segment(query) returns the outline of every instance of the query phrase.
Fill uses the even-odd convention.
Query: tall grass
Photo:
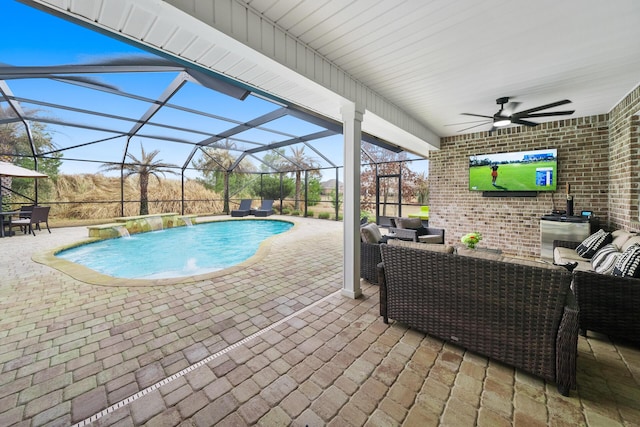
[[[77,219],[81,220],[92,219],[107,219],[121,216],[121,187],[119,178],[95,174],[76,174],[72,175],[60,175],[55,183],[54,200],[42,201],[41,204],[51,204],[51,217],[57,219]],[[181,212],[181,181],[165,179],[159,181],[151,178],[148,191],[150,214],[157,213]],[[185,180],[185,214],[213,214],[222,212],[221,195],[207,189],[195,180]],[[124,185],[124,216],[130,216],[139,214],[139,204],[140,193],[137,176],[126,178]]]

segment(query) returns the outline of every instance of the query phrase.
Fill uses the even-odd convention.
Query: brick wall
[[[430,225],[446,229],[446,239],[448,244],[457,244],[462,235],[472,231],[480,231],[484,237],[480,246],[501,248],[507,254],[539,257],[540,251],[539,218],[554,208],[566,209],[565,187],[569,182],[574,199],[574,211],[593,210],[607,224],[609,217],[608,193],[609,187],[609,115],[593,116],[545,123],[533,128],[517,127],[500,130],[491,134],[485,132],[442,138],[440,151],[431,152],[429,177],[430,185]],[[482,192],[468,191],[468,161],[470,155],[541,149],[556,148],[558,152],[558,192],[540,192],[537,197],[507,197],[503,198],[483,197]]]
[[[640,131],[640,121],[638,115],[640,108],[640,86],[638,86],[610,112],[609,140],[610,146],[610,165],[609,198],[610,221],[612,228],[622,228],[635,231],[640,230],[639,213],[638,207],[640,194],[640,147],[638,139]]]

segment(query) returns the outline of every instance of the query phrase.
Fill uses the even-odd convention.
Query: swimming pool
[[[294,225],[290,222],[274,220],[238,220],[234,221],[218,221],[187,227],[179,227],[90,243],[61,251],[55,256],[82,265],[102,274],[119,278],[142,279],[158,279],[190,276],[214,272],[241,263],[254,255],[263,241],[271,236],[285,232]]]

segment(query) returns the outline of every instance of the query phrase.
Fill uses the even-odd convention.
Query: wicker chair
[[[372,243],[367,243],[361,240],[360,271],[360,277],[365,279],[372,284],[378,284],[378,277],[377,266],[381,261],[380,244]]]
[[[40,230],[40,224],[44,222],[50,234],[51,232],[48,223],[48,219],[50,208],[49,206],[44,207],[40,206],[34,206],[29,216],[25,218],[21,218],[17,220],[12,221],[11,227],[19,227],[27,232],[27,230],[35,236],[35,229]]]
[[[380,307],[385,323],[391,318],[411,327],[556,383],[561,394],[568,395],[569,390],[576,387],[576,367],[578,324],[578,311],[570,289],[571,275],[566,269],[526,265],[388,245],[380,245],[383,262],[379,265]]]
[[[579,318],[580,335],[586,336],[589,330],[631,342],[636,344],[640,344],[640,296],[640,279],[625,277],[620,277],[575,269],[573,273],[573,288],[580,311]],[[555,240],[554,247],[576,248],[581,242]]]
[[[422,226],[419,218],[390,218],[391,225],[388,232],[396,238],[403,240],[407,240],[417,242],[419,241],[425,243],[445,243],[445,231],[446,230],[432,227],[426,227]],[[410,221],[413,222],[415,228],[407,228],[402,225]],[[416,222],[411,220],[419,220]]]

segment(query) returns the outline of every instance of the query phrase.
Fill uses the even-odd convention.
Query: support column
[[[359,230],[360,204],[360,173],[361,131],[364,109],[356,104],[350,104],[342,107],[344,146],[344,195],[343,199],[344,213],[343,219],[344,235],[343,241],[344,253],[343,259],[344,265],[342,294],[355,299],[362,295],[360,284],[360,234]]]

